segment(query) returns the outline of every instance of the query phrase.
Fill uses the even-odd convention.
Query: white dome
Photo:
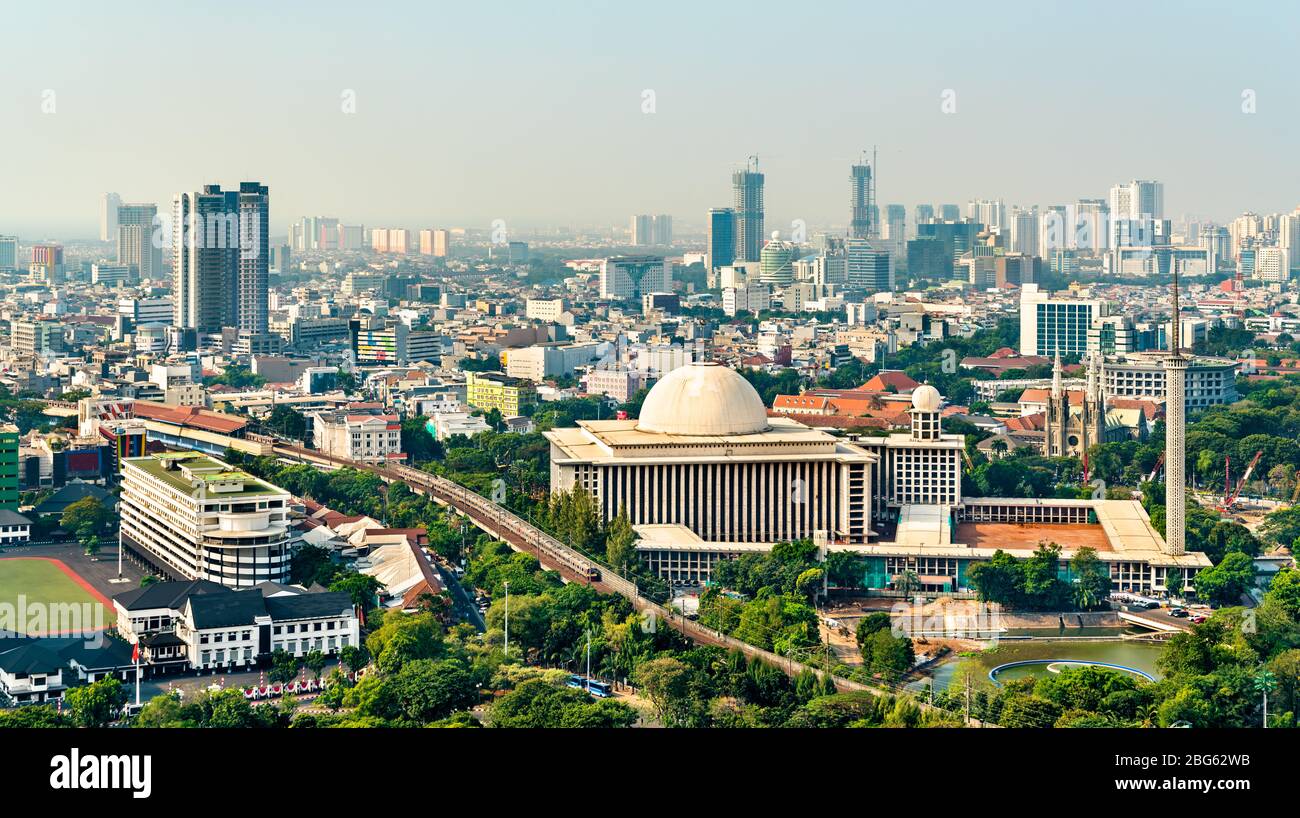
[[[939,412],[941,401],[941,395],[935,387],[924,383],[914,389],[911,396],[912,405],[915,410],[923,412]]]
[[[736,372],[728,367],[712,362],[698,362],[675,369],[656,384],[644,399],[636,429],[640,431],[691,436],[739,435],[766,431],[769,427],[765,405],[753,386]]]

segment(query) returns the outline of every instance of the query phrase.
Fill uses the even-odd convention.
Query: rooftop
[[[222,496],[240,497],[275,496],[287,495],[285,491],[210,456],[196,452],[170,452],[123,460],[124,464],[140,469],[151,477],[191,496],[198,487],[194,483],[200,483]]]

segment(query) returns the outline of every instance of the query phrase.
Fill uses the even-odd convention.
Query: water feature
[[[1059,637],[1057,629],[1016,629],[1008,635],[1033,638],[999,639],[995,646],[977,655],[967,657],[956,655],[930,669],[936,689],[942,690],[951,684],[963,684],[965,679],[956,677],[964,667],[970,670],[972,684],[988,685],[988,672],[999,665],[1020,661],[1045,660],[1099,662],[1135,668],[1159,679],[1156,663],[1163,647],[1159,642],[1097,638],[1118,636],[1126,631],[1122,628],[1074,628],[1062,632],[1072,636]],[[999,673],[998,678],[1001,683],[1028,676],[1038,677],[1050,673],[1045,663],[1008,668]],[[912,686],[923,690],[928,684],[923,681]],[[1089,631],[1105,631],[1105,633],[1080,633]]]

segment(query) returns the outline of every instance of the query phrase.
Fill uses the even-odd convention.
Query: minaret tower
[[[1172,297],[1172,319],[1169,354],[1163,361],[1166,380],[1166,455],[1165,459],[1166,481],[1166,542],[1171,555],[1185,554],[1185,382],[1188,360],[1182,356],[1180,348],[1180,331],[1179,282],[1177,265],[1174,261],[1171,265],[1173,274]]]

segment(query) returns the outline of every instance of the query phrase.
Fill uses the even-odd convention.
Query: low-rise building
[[[401,419],[397,414],[386,412],[379,404],[353,403],[339,410],[312,413],[312,429],[315,448],[330,455],[347,458],[365,463],[383,463],[406,458],[401,446]]]

